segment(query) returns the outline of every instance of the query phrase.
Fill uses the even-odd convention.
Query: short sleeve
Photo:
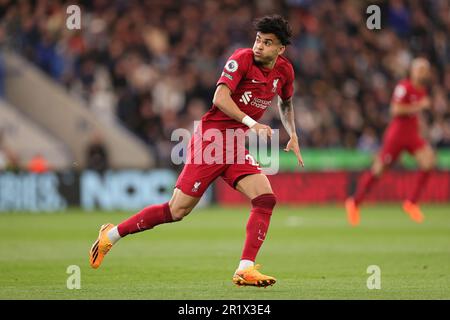
[[[403,103],[407,102],[407,87],[404,83],[400,83],[395,87],[391,101],[394,103]]]
[[[291,98],[293,94],[294,88],[294,79],[295,77],[293,68],[290,64],[290,68],[287,71],[286,80],[282,87],[279,95],[282,100],[287,100]]]
[[[222,84],[226,84],[230,88],[231,92],[234,92],[239,83],[244,77],[248,70],[250,61],[242,51],[236,50],[230,57],[227,61],[224,67],[220,77],[216,85]]]

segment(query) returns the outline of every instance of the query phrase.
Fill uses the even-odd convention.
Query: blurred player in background
[[[429,143],[420,135],[419,115],[422,111],[430,107],[430,100],[426,91],[426,85],[430,75],[430,64],[425,58],[417,58],[412,61],[410,69],[410,78],[400,81],[395,88],[391,102],[391,109],[392,120],[386,130],[382,147],[372,166],[371,170],[359,184],[353,197],[346,200],[345,206],[349,223],[354,226],[359,224],[360,220],[359,207],[366,195],[385,170],[395,162],[403,151],[407,151],[414,156],[419,168],[418,178],[409,197],[403,204],[403,209],[413,221],[420,223],[425,219],[418,204],[419,197],[427,182],[429,175],[435,164],[435,155]]]
[[[223,133],[229,129],[246,131],[250,128],[266,138],[272,136],[272,129],[268,126],[257,122],[276,95],[279,96],[278,105],[282,122],[290,137],[285,151],[292,150],[297,157],[299,164],[303,165],[295,126],[292,99],[293,93],[294,71],[290,62],[282,55],[290,42],[291,30],[286,20],[279,16],[267,16],[255,22],[257,34],[253,48],[237,49],[228,60],[218,81],[211,109],[203,117],[190,143],[192,149],[198,142],[201,146],[202,152],[216,142],[205,138],[205,132],[210,129],[219,130]],[[253,157],[245,149],[245,163],[199,163],[195,162],[196,151],[187,155],[187,161],[177,181],[173,195],[170,201],[166,203],[147,207],[117,226],[106,224],[101,227],[98,238],[93,245],[90,252],[90,263],[93,268],[98,268],[106,254],[119,239],[128,235],[150,229],[160,224],[179,221],[192,211],[210,184],[219,176],[232,187],[244,194],[251,200],[252,208],[246,228],[246,238],[240,262],[232,280],[236,284],[263,287],[274,284],[276,279],[258,272],[259,265],[254,264],[258,252],[267,234],[271,216],[276,200],[269,181]],[[223,143],[225,153],[244,146],[233,146],[231,150],[226,150],[227,144]]]

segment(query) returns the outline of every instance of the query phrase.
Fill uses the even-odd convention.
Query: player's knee
[[[180,221],[192,211],[192,208],[186,207],[175,207],[171,208],[171,213],[173,221]]]
[[[276,204],[277,200],[275,195],[272,193],[268,194],[263,194],[251,200],[253,208],[257,208],[263,209],[268,212],[266,213],[271,213]]]
[[[375,176],[379,176],[381,171],[378,167],[372,167],[371,170],[372,175]]]
[[[419,166],[421,170],[425,170],[426,171],[430,170],[434,168],[436,164],[436,160],[435,155],[432,153],[421,159],[421,161],[418,161]]]
[[[437,159],[436,160],[436,155],[432,152],[430,156],[430,157],[428,165],[428,170],[429,170],[433,169],[436,165]]]
[[[422,166],[422,170],[426,170],[427,171],[431,170],[435,167],[436,163],[436,160],[434,156],[431,157],[425,161],[424,162]]]
[[[381,176],[381,175],[385,169],[385,164],[384,164],[380,161],[381,162],[377,162],[372,166],[371,171],[374,176],[377,177]]]
[[[178,208],[173,211],[172,210],[172,215],[173,221],[181,221],[185,216],[189,214],[190,210],[189,210],[185,208]]]

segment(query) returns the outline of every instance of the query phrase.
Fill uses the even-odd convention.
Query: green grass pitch
[[[108,255],[98,270],[90,269],[88,262],[88,250],[97,236],[99,225],[106,222],[118,223],[133,213],[85,212],[74,210],[54,214],[0,213],[0,299],[450,299],[450,205],[423,205],[426,221],[420,225],[414,223],[401,211],[400,205],[368,205],[362,209],[361,227],[353,228],[347,225],[343,206],[319,206],[277,207],[265,242],[256,262],[262,264],[262,271],[277,278],[277,284],[270,288],[236,287],[230,281],[240,256],[248,213],[248,208],[224,208],[214,207],[195,210],[181,222],[156,227],[152,230],[130,236],[120,241]],[[81,270],[81,289],[68,290],[66,286],[68,265],[78,265]],[[369,290],[366,285],[368,276],[367,267],[375,264],[381,268],[381,290]]]

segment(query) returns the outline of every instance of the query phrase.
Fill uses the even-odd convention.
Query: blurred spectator
[[[0,130],[0,172],[5,171],[9,171],[18,172],[20,169],[19,159],[17,154],[8,146],[7,146],[5,141],[4,140],[3,134]]]
[[[6,169],[9,163],[9,160],[7,148],[5,147],[2,136],[2,134],[0,131],[0,172]]]
[[[49,163],[43,155],[38,153],[39,154],[37,154],[31,158],[27,165],[27,168],[29,172],[39,174],[45,173],[49,171],[50,169]]]
[[[430,84],[433,106],[428,125],[433,131],[433,145],[448,146],[448,130],[450,87],[450,2],[446,0],[398,0],[379,2],[383,18],[381,30],[368,30],[365,24],[367,1],[330,1],[291,0],[283,2],[277,0],[253,1],[224,0],[218,1],[177,0],[155,1],[80,1],[83,15],[81,31],[69,31],[64,26],[65,9],[71,1],[25,1],[0,1],[0,29],[4,28],[8,45],[19,51],[68,88],[71,93],[85,99],[89,106],[105,121],[112,121],[116,118],[149,145],[149,149],[159,152],[160,163],[165,165],[170,147],[170,133],[174,128],[185,127],[210,106],[217,79],[228,56],[238,47],[251,47],[254,40],[254,33],[251,23],[254,18],[265,14],[280,13],[289,19],[294,32],[294,38],[285,55],[293,62],[296,75],[294,104],[296,108],[296,119],[303,147],[344,147],[372,151],[379,145],[383,131],[389,120],[389,104],[394,86],[402,78],[407,76],[408,65],[413,57],[420,55],[429,59],[433,66],[433,75]],[[271,112],[263,121],[280,125],[275,111]]]
[[[109,168],[109,163],[108,152],[105,144],[102,138],[99,133],[94,133],[93,137],[87,147],[86,154],[86,165],[87,169],[92,170],[103,173],[105,171]]]
[[[2,51],[1,51],[3,47],[5,39],[5,32],[4,28],[0,23],[0,98],[4,97],[4,86],[5,68],[2,53]]]
[[[0,98],[4,97],[4,66],[1,53],[0,51]]]
[[[450,117],[448,114],[445,118],[443,117],[438,119],[433,125],[430,130],[431,141],[435,143],[437,147],[450,147]]]
[[[369,152],[374,152],[378,150],[379,146],[378,140],[376,134],[376,132],[370,127],[365,127],[362,134],[361,135],[358,140],[358,146],[357,146],[359,150]]]
[[[410,29],[410,11],[405,5],[403,0],[391,0],[389,3],[389,13],[388,11],[389,19],[389,24],[394,30],[397,34],[401,36],[405,36],[409,35]]]

